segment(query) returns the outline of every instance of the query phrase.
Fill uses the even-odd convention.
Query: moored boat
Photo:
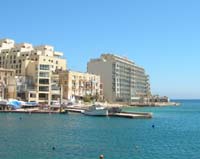
[[[93,105],[91,106],[87,109],[82,112],[82,113],[86,115],[97,116],[107,116],[108,114],[108,109],[101,105]]]

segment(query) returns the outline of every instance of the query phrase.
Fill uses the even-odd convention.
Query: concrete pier
[[[140,119],[145,119],[152,118],[152,113],[133,112],[120,112],[118,113],[109,113],[108,116],[111,117],[121,117],[125,118]],[[38,111],[34,110],[35,111],[27,110],[1,110],[0,113],[20,113],[37,114],[59,114],[60,112],[60,111],[41,110],[36,110]],[[63,113],[61,114],[71,112],[76,113],[81,113],[85,110],[84,109],[70,108],[66,108],[60,113]]]
[[[65,108],[64,110],[68,112],[78,113],[82,113],[84,110],[85,109],[81,109],[69,108]]]
[[[119,117],[130,118],[139,119],[143,119],[152,118],[152,113],[143,113],[129,112],[121,112],[119,113],[110,113],[109,116]]]
[[[0,113],[22,113],[35,114],[57,114],[61,113],[57,111],[28,111],[24,110],[26,111],[20,110],[21,111],[15,110],[1,110]]]
[[[139,119],[143,119],[152,118],[152,113],[132,112],[121,112],[119,113],[109,113],[108,116],[113,117],[117,117],[130,118]],[[80,109],[72,108],[74,109],[70,108],[66,108],[65,110],[68,112],[81,113],[85,110],[84,109]]]

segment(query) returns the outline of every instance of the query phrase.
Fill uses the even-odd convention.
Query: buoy
[[[55,147],[52,147],[52,150],[55,150]]]
[[[155,128],[155,125],[153,123],[152,128]]]
[[[18,118],[21,120],[22,120],[22,117]]]
[[[99,159],[104,159],[104,155],[102,153],[99,157]]]
[[[139,146],[135,145],[134,150],[137,152],[141,151],[139,150]]]

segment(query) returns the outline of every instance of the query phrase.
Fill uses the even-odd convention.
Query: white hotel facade
[[[90,60],[87,65],[87,71],[90,73],[97,74],[95,75],[100,75],[102,84],[103,84],[104,88],[103,89],[104,99],[110,102],[138,102],[146,98],[150,97],[151,93],[150,90],[149,77],[145,72],[145,70],[141,67],[137,66],[134,62],[129,60],[126,58],[111,54],[102,54],[100,58]]]

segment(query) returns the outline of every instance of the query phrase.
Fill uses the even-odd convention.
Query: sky
[[[153,94],[165,95],[171,98],[180,98],[195,99],[200,98],[200,17],[200,1],[196,0],[167,0],[163,1],[159,0],[5,0],[0,2],[1,7],[0,12],[0,39],[5,38],[10,38],[16,41],[17,43],[26,42],[36,45],[46,44],[54,46],[55,50],[63,52],[66,59],[68,69],[85,72],[87,67],[87,62],[92,58],[97,58],[103,53],[111,53],[127,57],[138,65],[144,67],[147,73],[150,77],[151,90]]]

